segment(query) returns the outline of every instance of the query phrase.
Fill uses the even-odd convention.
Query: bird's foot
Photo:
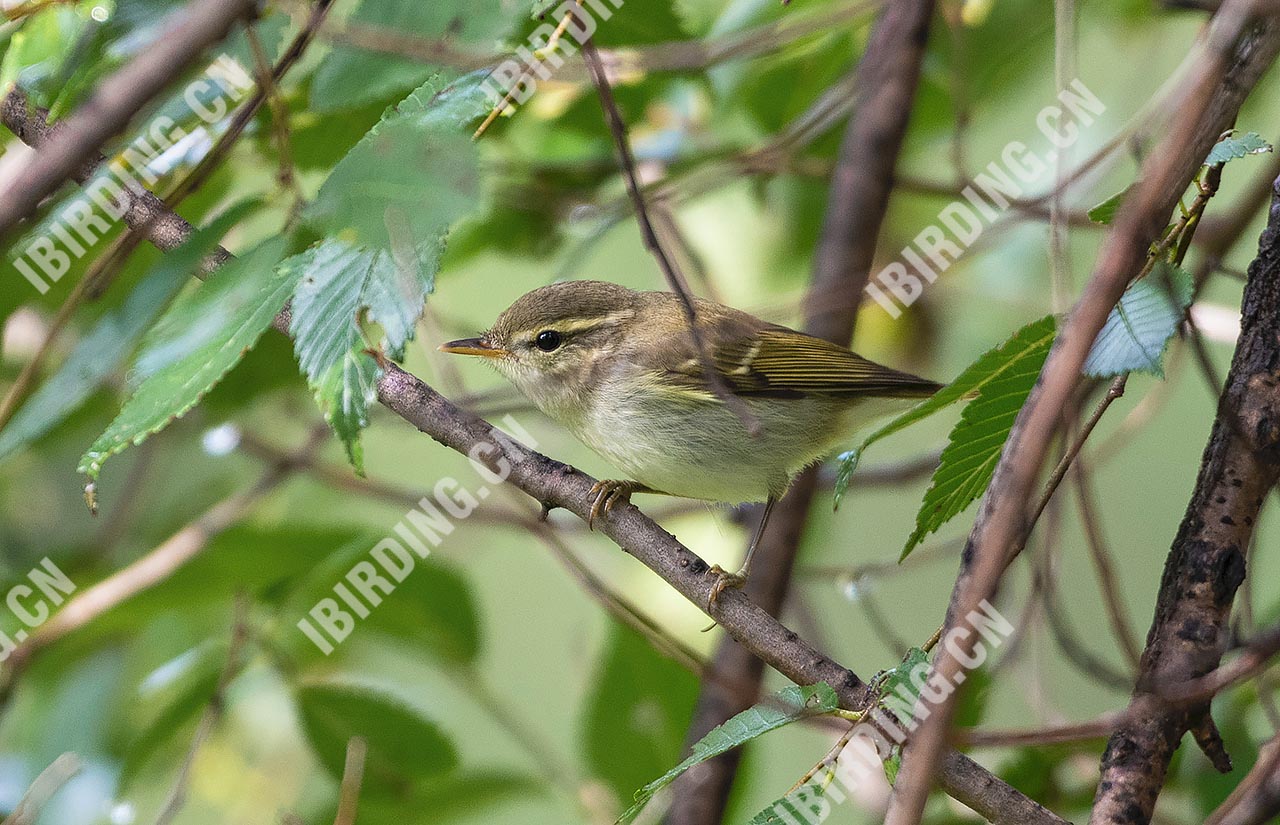
[[[588,517],[588,529],[593,529],[594,521],[612,510],[614,506],[629,503],[631,494],[644,490],[644,486],[632,481],[608,480],[596,481],[590,492],[593,498],[593,502]]]
[[[736,573],[730,573],[724,570],[718,565],[713,565],[709,572],[716,575],[717,579],[713,584],[709,595],[707,608],[709,613],[717,605],[720,594],[727,589],[741,589],[747,582],[745,568]]]

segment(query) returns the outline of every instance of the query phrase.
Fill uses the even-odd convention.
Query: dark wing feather
[[[830,342],[783,327],[765,326],[746,336],[734,336],[731,343],[721,344],[712,354],[713,364],[737,395],[784,398],[811,395],[833,397],[926,397],[938,391],[940,384],[878,364]]]

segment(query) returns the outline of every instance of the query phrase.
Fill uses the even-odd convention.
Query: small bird
[[[572,281],[540,287],[517,299],[482,336],[441,344],[440,351],[485,358],[543,412],[569,429],[576,437],[630,477],[626,479],[597,482],[588,524],[634,493],[653,493],[730,503],[765,502],[765,509],[740,571],[730,574],[717,567],[709,608],[725,587],[742,587],[771,509],[801,470],[819,460],[862,425],[938,391],[940,384],[877,364],[835,344],[707,300],[693,298],[694,316],[703,346],[696,345],[681,296],[671,292],[635,290],[601,281]],[[723,397],[724,390],[740,399],[757,423],[754,433]],[[707,363],[720,376],[720,394],[707,377]]]

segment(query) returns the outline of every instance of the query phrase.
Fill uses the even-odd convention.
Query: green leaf
[[[1106,224],[1112,223],[1119,207],[1132,189],[1132,185],[1115,194],[1088,210],[1087,217],[1095,223]]]
[[[1205,166],[1221,165],[1235,159],[1242,158],[1248,155],[1272,152],[1272,146],[1258,134],[1254,132],[1239,134],[1234,132],[1218,142],[1211,150],[1204,163]]]
[[[835,764],[828,764],[823,766],[811,780],[789,792],[756,814],[750,821],[749,825],[793,825],[804,822],[821,822],[830,811],[832,803],[825,801],[827,790],[835,779]]]
[[[295,697],[305,735],[322,765],[338,781],[342,777],[348,740],[355,736],[363,737],[368,745],[362,794],[381,796],[406,794],[418,782],[450,772],[457,767],[458,759],[454,746],[433,722],[423,717],[419,710],[409,706],[397,697],[371,687],[330,683],[311,683],[296,688]]]
[[[364,351],[361,316],[382,326],[386,353],[398,361],[412,336],[426,296],[432,290],[449,228],[475,208],[480,200],[478,154],[466,127],[490,107],[481,87],[483,76],[477,72],[441,90],[435,82],[426,84],[387,113],[335,168],[306,212],[306,219],[328,239],[284,263],[284,268],[298,276],[291,327],[299,362],[324,414],[343,442],[353,466],[363,471],[359,434],[365,425],[380,370]]]
[[[966,396],[1004,378],[1008,372],[1024,369],[1023,359],[1036,358],[1042,347],[1046,353],[1055,335],[1055,322],[1052,316],[1047,316],[1020,329],[1006,342],[982,355],[952,382],[934,395],[913,407],[870,434],[857,446],[841,455],[835,491],[835,501],[837,505],[844,493],[864,451],[872,444],[953,404]]]
[[[519,17],[508,0],[435,0],[427,4],[419,0],[363,0],[351,14],[350,21],[356,25],[382,28],[427,42],[436,41],[456,52],[471,52],[480,56],[494,53],[494,42],[503,39],[511,30]],[[431,64],[341,44],[333,50],[317,68],[310,92],[310,110],[321,113],[352,109],[401,94],[422,84],[435,72]]]
[[[359,348],[353,348],[344,355],[342,359],[311,385],[317,403],[324,417],[343,444],[349,461],[359,475],[364,475],[363,449],[359,433],[368,426],[369,408],[377,401],[377,384],[384,372],[370,354]]]
[[[489,111],[492,105],[484,90],[485,72],[475,72],[446,86],[431,80],[389,110],[377,125],[338,163],[303,216],[318,233],[340,239],[354,246],[390,253],[393,258],[384,265],[405,270],[413,279],[433,276],[447,229],[476,206],[479,195],[478,147],[471,139],[470,126]],[[408,298],[390,287],[386,290],[393,297]]]
[[[914,708],[920,697],[920,689],[912,674],[921,668],[928,666],[928,655],[921,647],[910,647],[899,665],[878,674],[872,682],[878,704],[904,723],[915,718]],[[883,764],[886,777],[891,786],[895,783],[902,756],[900,746],[895,744]]]
[[[357,250],[337,241],[326,241],[282,263],[281,268],[288,271],[298,284],[293,298],[291,329],[300,366],[325,418],[343,443],[349,459],[358,473],[363,474],[363,454],[359,433],[367,426],[369,408],[376,400],[376,386],[383,373],[373,358],[366,353],[356,316],[368,291],[376,298],[389,294],[385,288],[369,289],[373,279],[401,280],[392,264],[386,272],[383,267],[390,262],[384,253]],[[421,307],[421,295],[412,303],[381,305],[378,312],[386,319],[384,326],[406,336],[412,331],[413,320],[403,323],[407,306]]]
[[[993,679],[989,668],[985,664],[966,671],[965,688],[961,693],[956,708],[953,725],[959,728],[976,728],[985,716]]]
[[[430,822],[474,821],[487,807],[509,802],[526,802],[548,794],[546,785],[533,777],[508,771],[478,769],[461,771],[421,783],[405,798],[373,798],[360,800],[358,819],[359,825],[406,825],[405,810],[430,811]]]
[[[693,746],[693,754],[662,776],[639,789],[635,794],[635,802],[617,821],[617,825],[633,822],[654,795],[691,767],[728,751],[758,737],[805,717],[829,713],[838,707],[838,700],[832,688],[824,682],[808,687],[789,686],[776,694],[770,699],[736,715],[711,731]]]
[[[1186,270],[1171,264],[1162,263],[1147,277],[1134,283],[1126,290],[1117,306],[1112,310],[1091,349],[1083,367],[1084,374],[1098,378],[1107,378],[1133,371],[1142,371],[1163,377],[1162,359],[1167,343],[1177,330],[1193,297],[1193,277]]]
[[[615,791],[620,799],[627,799],[635,789],[681,758],[687,728],[698,696],[698,681],[695,676],[658,651],[637,632],[614,622],[595,684],[584,713],[584,756],[593,773]]]
[[[921,647],[910,647],[900,664],[877,675],[871,684],[878,697],[895,696],[906,706],[912,706],[919,700],[919,689],[911,677],[912,673],[922,665],[928,665],[928,655]]]
[[[254,345],[286,301],[295,284],[287,271],[275,268],[285,248],[285,238],[279,237],[266,241],[246,255],[227,264],[205,284],[175,301],[148,336],[136,365],[141,379],[119,414],[79,461],[78,471],[96,480],[105,459],[141,442],[190,410]]]
[[[58,371],[29,398],[0,433],[0,461],[54,428],[76,410],[122,366],[146,331],[196,271],[199,262],[249,210],[246,204],[229,210],[179,248],[164,256],[134,289],[121,307],[107,312],[79,342]]]
[[[902,753],[901,746],[895,743],[891,748],[891,752],[884,762],[885,777],[891,786],[896,784],[896,778],[900,770],[902,757]]]
[[[316,569],[317,548],[342,547],[352,540],[353,532],[349,530],[281,526],[271,529],[235,526],[211,540],[206,550],[187,562],[166,579],[112,608],[96,619],[85,632],[105,640],[136,633],[138,628],[174,616],[213,616],[215,632],[224,630],[226,606],[240,593],[251,596],[255,603],[277,605],[285,600],[287,594]],[[314,602],[308,602],[305,606],[283,613],[282,618],[297,621]],[[281,629],[302,636],[296,627],[290,625]]]
[[[84,18],[66,5],[59,5],[47,9],[26,19],[21,27],[12,33],[3,61],[0,65],[0,92],[5,93],[16,83],[27,93],[31,106],[49,108],[58,91],[56,80],[58,70],[64,58],[74,47],[84,26]]]
[[[481,643],[480,617],[468,582],[454,571],[432,560],[419,558],[409,547],[404,549],[413,566],[394,550],[374,556],[370,553],[382,538],[369,534],[350,540],[311,567],[292,589],[281,610],[282,646],[296,658],[315,655],[320,652],[296,625],[322,598],[334,599],[342,610],[350,610],[334,593],[335,586],[342,583],[352,592],[356,592],[347,576],[356,565],[367,562],[394,587],[394,592],[382,595],[380,605],[369,605],[367,599],[360,599],[370,612],[367,618],[357,620],[357,629],[369,628],[403,640],[451,665],[472,664],[479,654]],[[392,574],[383,559],[389,559],[402,573]],[[398,574],[405,577],[397,583]]]
[[[916,518],[916,525],[900,556],[904,560],[921,540],[968,507],[986,488],[1015,419],[1035,383],[1055,337],[1055,321],[1051,315],[1025,327],[1002,346],[985,354],[962,375],[977,391],[977,396],[965,407],[960,420],[953,429]]]

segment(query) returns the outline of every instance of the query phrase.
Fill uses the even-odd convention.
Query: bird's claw
[[[727,589],[740,589],[745,585],[747,578],[742,572],[730,573],[724,570],[718,565],[713,565],[709,572],[717,576],[717,580],[713,583],[708,600],[708,613],[717,605],[720,594]]]
[[[612,480],[603,480],[595,482],[590,491],[593,501],[588,518],[588,529],[594,529],[594,521],[612,510],[615,505],[629,503],[631,494],[635,491],[636,487],[633,482]]]

